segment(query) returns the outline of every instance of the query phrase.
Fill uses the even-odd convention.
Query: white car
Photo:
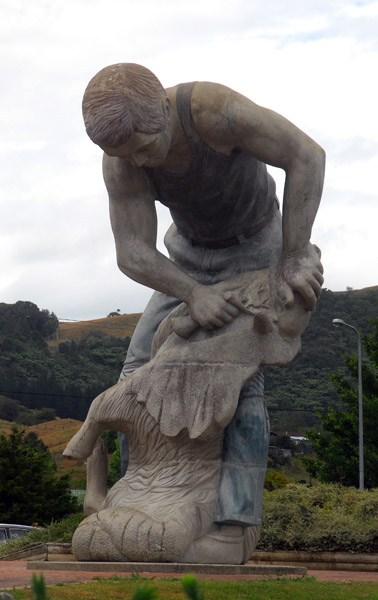
[[[15,540],[26,535],[36,528],[32,526],[13,524],[8,524],[0,523],[0,543],[4,543],[10,540]]]

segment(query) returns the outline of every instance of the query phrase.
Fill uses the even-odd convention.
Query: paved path
[[[32,571],[26,569],[27,561],[0,561],[0,590],[11,589],[14,587],[26,587],[30,586]],[[45,582],[49,585],[60,583],[70,583],[91,581],[94,576],[110,577],[115,575],[128,577],[128,573],[123,573],[76,571],[46,571],[44,574]],[[308,576],[313,576],[320,581],[353,581],[376,582],[378,592],[378,572],[360,572],[338,571],[318,571],[308,570]],[[198,579],[237,580],[243,579],[250,580],[254,580],[263,579],[263,576],[257,575],[197,575]],[[140,573],[144,577],[172,577],[172,573]],[[178,573],[177,577],[181,577]]]

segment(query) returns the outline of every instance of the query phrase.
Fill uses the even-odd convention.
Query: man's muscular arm
[[[187,303],[193,318],[199,325],[209,329],[221,326],[239,313],[238,309],[228,302],[215,287],[200,285],[168,258],[158,251],[156,247],[157,221],[153,190],[144,169],[134,167],[123,158],[111,158],[104,154],[103,165],[104,180],[109,194],[111,223],[115,240],[118,265],[121,271],[132,279],[151,288],[175,297]]]
[[[313,223],[317,212],[323,188],[325,161],[325,153],[319,145],[284,117],[268,109],[259,106],[243,96],[221,85],[208,83],[197,83],[193,91],[192,104],[193,116],[201,136],[208,143],[215,148],[224,152],[230,152],[235,148],[240,148],[265,163],[284,169],[286,173],[283,208],[283,250],[279,273],[278,290],[281,296],[286,298],[288,306],[293,300],[293,292],[297,292],[302,296],[307,310],[313,310],[323,282],[322,267],[320,261],[319,254],[309,242]]]

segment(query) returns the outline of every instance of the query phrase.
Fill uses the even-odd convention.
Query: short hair
[[[99,145],[115,148],[123,144],[136,132],[151,134],[157,133],[166,127],[166,115],[163,109],[161,101],[165,93],[163,86],[154,74],[145,67],[132,63],[121,63],[105,67],[92,78],[85,91],[82,104],[83,115],[87,133],[93,142]]]

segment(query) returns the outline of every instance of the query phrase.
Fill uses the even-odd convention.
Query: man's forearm
[[[117,256],[119,269],[126,275],[135,281],[153,289],[175,297],[187,303],[190,301],[194,287],[198,285],[196,281],[179,268],[176,264],[157,250],[150,247],[139,247],[127,253],[127,255],[122,257]]]
[[[202,327],[209,329],[220,327],[229,322],[238,315],[239,311],[237,307],[233,305],[232,299],[228,298],[224,288],[220,289],[215,285],[201,285],[184,272],[172,261],[150,246],[136,244],[131,251],[124,255],[126,260],[121,260],[118,256],[118,263],[121,270],[133,280],[186,302],[191,316],[195,322]]]
[[[283,256],[292,255],[305,248],[311,237],[312,226],[319,206],[323,187],[325,163],[325,153],[317,144],[312,155],[306,159],[302,158],[287,171],[285,185],[283,211]]]

